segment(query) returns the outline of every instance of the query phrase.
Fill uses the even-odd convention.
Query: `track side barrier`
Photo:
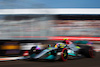
[[[100,37],[84,37],[72,36],[13,36],[13,38],[35,38],[33,39],[37,38],[35,39],[39,38],[37,39],[42,38],[40,39],[45,38],[47,40],[63,40],[64,38],[68,38],[70,40],[87,40],[96,41],[100,41]]]

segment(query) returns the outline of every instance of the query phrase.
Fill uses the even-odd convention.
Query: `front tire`
[[[68,60],[68,56],[67,49],[65,47],[63,50],[62,48],[61,57],[62,62],[63,61],[67,61]]]

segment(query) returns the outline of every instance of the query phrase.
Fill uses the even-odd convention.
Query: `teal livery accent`
[[[57,53],[57,51],[54,51],[54,53]]]
[[[48,55],[50,56],[43,58],[46,59],[54,59],[56,57],[53,55]]]
[[[69,55],[76,56],[76,54],[70,53],[67,54]]]
[[[34,57],[35,55],[36,54],[32,54],[31,56],[30,54],[30,57]]]
[[[44,55],[51,55],[51,52],[49,52]]]

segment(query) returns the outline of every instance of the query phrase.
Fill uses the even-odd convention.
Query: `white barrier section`
[[[4,14],[100,14],[100,8],[44,8],[46,9],[40,8],[36,8],[38,9],[0,9],[0,13],[1,15]]]

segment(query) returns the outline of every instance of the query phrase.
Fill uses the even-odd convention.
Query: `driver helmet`
[[[64,38],[63,40],[68,40],[68,38]]]

